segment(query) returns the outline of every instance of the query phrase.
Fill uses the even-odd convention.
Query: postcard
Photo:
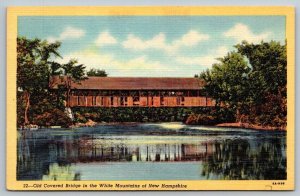
[[[294,7],[218,7],[168,6],[164,7],[8,7],[7,15],[7,190],[43,190],[47,191],[64,190],[126,191],[163,190],[167,191],[206,190],[294,190],[294,166],[295,44]]]

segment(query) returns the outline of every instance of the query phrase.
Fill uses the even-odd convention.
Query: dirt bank
[[[265,126],[257,125],[246,123],[242,123],[236,122],[238,123],[224,123],[218,124],[215,126],[222,127],[230,127],[241,128],[252,129],[268,131],[276,131],[274,130],[286,131],[286,127],[277,127]]]

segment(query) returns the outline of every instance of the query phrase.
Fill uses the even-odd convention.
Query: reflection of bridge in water
[[[106,141],[102,140],[94,140],[90,138],[80,139],[80,140],[69,142],[68,141],[62,142],[56,142],[50,145],[50,156],[55,156],[58,160],[71,163],[76,162],[95,162],[93,161],[104,162],[108,161],[115,162],[124,162],[122,161],[131,162],[140,161],[144,162],[151,161],[201,161],[208,155],[213,153],[214,145],[208,142],[192,144],[178,143],[164,144],[157,141],[157,143],[143,144],[129,144],[123,141],[114,142],[110,144]]]
[[[156,135],[103,135],[91,134],[77,135],[57,133],[52,135],[48,135],[31,132],[18,139],[18,153],[17,176],[18,180],[50,179],[62,180],[73,179],[77,180],[93,174],[93,169],[99,171],[98,175],[101,177],[106,170],[110,173],[110,169],[114,170],[121,165],[127,167],[129,173],[134,172],[137,165],[141,168],[147,169],[147,161],[151,166],[151,168],[164,168],[158,172],[165,172],[165,164],[177,171],[179,165],[182,166],[182,173],[176,175],[183,176],[182,179],[191,179],[183,172],[188,169],[190,163],[197,164],[202,168],[197,179],[201,179],[205,177],[207,179],[226,179],[286,179],[286,138],[279,133],[266,137],[254,137],[250,140],[248,136],[238,137],[234,137],[231,135],[187,135],[183,136],[173,135],[158,136]],[[89,179],[99,179],[91,175]],[[121,173],[126,173],[126,171],[117,170]],[[140,179],[144,179],[143,174],[141,174]],[[175,164],[168,164],[171,162]],[[149,176],[153,175],[148,173]]]

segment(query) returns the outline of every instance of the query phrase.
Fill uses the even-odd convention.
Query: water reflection
[[[234,180],[257,180],[286,179],[286,148],[282,141],[278,138],[274,138],[267,142],[261,143],[257,143],[251,147],[250,143],[246,140],[240,140],[238,141],[228,140],[221,142],[216,142],[214,145],[215,150],[214,153],[208,155],[204,164],[202,175],[209,179],[211,175],[217,175],[219,179]]]
[[[70,131],[52,132],[48,130],[43,132],[19,132],[18,145],[18,155],[17,174],[18,180],[82,180],[84,177],[90,180],[95,180],[96,176],[88,176],[94,171],[104,169],[113,170],[115,163],[126,163],[130,170],[134,171],[136,164],[149,162],[150,163],[166,163],[168,168],[174,167],[174,171],[178,169],[179,165],[172,164],[167,162],[180,163],[187,170],[192,169],[189,164],[198,165],[193,173],[193,177],[185,171],[178,172],[176,178],[181,179],[270,179],[286,179],[286,141],[284,133],[271,133],[263,136],[257,132],[250,132],[246,134],[237,132],[233,133],[221,133],[214,135],[210,135],[203,132],[192,135],[178,135],[174,134],[161,136],[157,135],[138,135],[106,134],[95,132],[90,134],[82,133],[71,133]],[[156,172],[160,173],[159,178],[164,180],[168,176],[162,168],[162,165],[157,165]],[[135,178],[141,179],[153,179],[150,177],[146,177],[137,173]],[[105,172],[101,172],[101,179],[106,179]],[[96,165],[87,171],[87,165]],[[146,171],[148,166],[144,164],[141,165]],[[128,176],[128,179],[133,179],[133,177]],[[126,175],[124,170],[125,180]]]
[[[76,180],[80,180],[80,175],[79,173],[75,173],[73,168],[74,167],[69,164],[65,165],[59,165],[56,163],[54,163],[49,166],[48,174],[43,175],[42,180],[51,181],[61,180],[66,181]]]

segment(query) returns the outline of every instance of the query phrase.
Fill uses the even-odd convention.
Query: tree
[[[249,83],[253,86],[249,90],[251,103],[249,107],[253,109],[251,113],[257,116],[261,116],[258,120],[261,124],[266,125],[285,126],[286,122],[287,106],[286,108],[287,93],[286,89],[287,81],[287,59],[286,44],[282,45],[278,42],[273,41],[269,42],[262,42],[259,44],[251,44],[244,41],[240,44],[236,45],[238,52],[247,57],[252,69],[249,75]]]
[[[50,43],[46,41],[42,41],[39,39],[28,39],[24,37],[18,37],[17,40],[17,91],[22,92],[21,96],[25,103],[24,116],[24,125],[29,124],[28,112],[30,108],[30,104],[32,99],[33,99],[32,95],[37,95],[41,94],[46,93],[48,85],[49,77],[52,71],[51,66],[54,62],[50,60],[52,56],[56,57],[60,57],[60,54],[58,53],[58,49],[61,45],[60,42]]]
[[[236,108],[237,114],[239,118],[240,110],[244,103],[247,99],[248,94],[247,90],[249,85],[248,82],[248,75],[250,71],[250,68],[242,55],[236,52],[232,52],[221,58],[218,58],[219,63],[214,64],[211,70],[207,70],[201,73],[199,77],[206,81],[205,91],[216,100],[217,104],[223,103],[229,106],[229,107]]]
[[[108,75],[105,70],[99,69],[95,69],[93,68],[88,71],[87,72],[87,76],[92,76],[103,77],[107,77]]]
[[[65,85],[64,85],[67,90],[66,95],[67,103],[67,107],[69,107],[69,100],[71,91],[72,83],[79,83],[83,80],[86,79],[85,72],[85,67],[83,64],[75,65],[79,62],[77,60],[73,59],[72,59],[67,63],[62,65],[63,73],[65,77],[65,82],[64,80]]]
[[[286,45],[282,45],[278,42],[273,41],[269,42],[262,42],[259,44],[250,44],[245,41],[235,46],[238,50],[238,52],[247,57],[252,68],[250,76],[251,82],[255,82],[256,85],[259,85],[261,91],[258,93],[256,98],[262,97],[263,94],[267,92],[269,93],[276,94],[286,86],[287,80],[287,60]]]
[[[269,125],[279,127],[286,127],[287,101],[286,87],[287,83],[287,63],[286,44],[282,45],[278,42],[273,41],[269,42],[262,42],[259,44],[250,44],[244,41],[242,43],[235,46],[238,52],[230,52],[227,56],[218,59],[219,63],[214,64],[211,69],[205,71],[200,74],[200,78],[204,79],[206,82],[205,90],[208,95],[216,99],[217,103],[223,102],[230,107],[237,110],[236,120],[240,121],[240,111],[247,117],[247,121],[257,124],[264,125]]]

